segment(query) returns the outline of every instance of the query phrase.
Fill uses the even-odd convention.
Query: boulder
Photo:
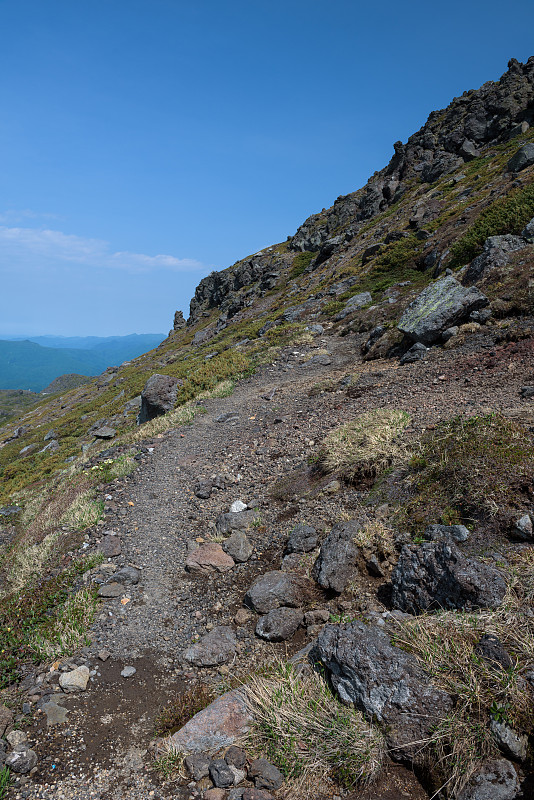
[[[490,723],[490,730],[499,748],[505,756],[521,762],[526,760],[528,748],[528,737],[517,733],[505,723],[492,719]]]
[[[249,589],[245,596],[245,602],[257,612],[261,614],[265,614],[281,606],[286,606],[296,608],[302,605],[304,595],[310,591],[311,587],[310,583],[307,579],[295,574],[278,571],[272,571],[258,577]]]
[[[452,275],[448,275],[431,284],[416,298],[412,301],[403,314],[397,328],[412,340],[426,345],[430,345],[439,339],[443,331],[468,319],[471,312],[485,306],[489,303],[488,298],[474,287],[467,288],[461,285]]]
[[[184,652],[184,659],[189,663],[198,667],[214,666],[228,662],[234,657],[236,649],[236,640],[234,632],[232,628],[228,626],[217,626],[213,630],[202,637],[199,642],[195,643]]]
[[[285,548],[286,554],[295,553],[306,553],[315,549],[318,542],[318,538],[316,529],[303,523],[298,523],[291,532]]]
[[[519,172],[528,167],[534,164],[534,143],[527,143],[516,152],[508,162],[507,167],[507,172]]]
[[[521,237],[529,243],[534,243],[534,217],[527,224],[521,233]]]
[[[109,426],[102,426],[93,432],[93,437],[100,439],[111,439],[115,437],[116,433],[115,429],[114,429]]]
[[[216,528],[217,534],[223,536],[235,531],[249,529],[253,524],[259,513],[252,510],[244,511],[224,513],[219,516],[216,521]]]
[[[142,424],[164,414],[173,409],[176,402],[177,391],[178,387],[178,380],[174,377],[158,374],[154,374],[147,381],[141,395],[141,408],[138,417],[138,423]]]
[[[222,573],[231,570],[235,565],[234,560],[223,549],[220,544],[210,542],[200,546],[188,554],[185,564],[185,569],[190,572],[205,573],[215,571]]]
[[[522,541],[532,541],[533,537],[533,527],[531,518],[529,514],[525,514],[518,519],[514,521],[512,528],[512,534],[513,538]]]
[[[254,782],[256,788],[260,789],[275,790],[279,789],[284,781],[284,776],[274,765],[264,758],[259,758],[252,761],[248,770],[248,778]]]
[[[483,252],[470,263],[463,279],[463,283],[467,285],[477,282],[488,275],[495,269],[506,265],[512,253],[526,247],[528,243],[521,237],[507,234],[488,237],[485,242],[483,248]]]
[[[174,734],[167,738],[158,742],[181,753],[197,753],[214,752],[234,744],[236,740],[242,739],[247,733],[250,727],[252,720],[242,689],[235,689],[217,698],[214,702],[198,713],[183,727]]]
[[[429,541],[447,541],[452,539],[455,542],[459,543],[467,541],[469,537],[469,530],[464,525],[448,525],[435,524],[427,526],[424,532],[424,538]]]
[[[518,795],[520,786],[516,770],[510,762],[504,759],[493,759],[484,762],[471,778],[464,789],[458,795],[457,800],[514,800]]]
[[[335,322],[343,319],[350,314],[358,310],[372,302],[372,295],[368,292],[364,292],[355,295],[347,300],[345,307],[335,316]]]
[[[359,521],[354,520],[338,523],[334,526],[323,543],[318,557],[312,571],[312,576],[322,588],[341,593],[357,572],[357,562],[360,551],[353,540],[360,529]]]
[[[425,345],[419,342],[417,342],[411,346],[401,358],[399,362],[401,366],[406,364],[413,363],[425,358],[428,349]]]
[[[453,701],[449,694],[432,686],[428,676],[420,667],[415,657],[392,645],[388,636],[376,626],[357,622],[344,625],[326,625],[319,635],[311,657],[320,661],[325,667],[334,688],[344,703],[353,704],[364,713],[367,718],[376,721],[383,731],[393,756],[397,759],[410,762],[416,760],[421,751],[421,742],[428,738],[434,726],[452,710]]]
[[[269,641],[280,642],[291,638],[303,622],[303,613],[301,609],[295,608],[281,607],[272,610],[260,618],[256,626],[256,634],[260,637]]]
[[[207,777],[209,773],[209,767],[211,759],[207,753],[198,752],[200,753],[193,753],[185,758],[185,764],[186,768],[193,779],[193,780],[198,781],[205,777]]]
[[[63,691],[68,693],[81,691],[85,691],[89,680],[90,672],[89,668],[84,665],[78,667],[75,669],[61,674],[59,680],[59,684]]]
[[[495,568],[477,560],[467,558],[453,542],[434,541],[416,545],[403,545],[399,559],[391,577],[392,587],[392,603],[393,607],[412,614],[439,608],[448,609],[497,608],[503,600],[506,590],[506,584],[500,572]]]
[[[5,766],[17,774],[26,774],[32,770],[37,764],[38,759],[36,753],[31,749],[27,743],[23,743],[16,745],[15,749],[5,758]]]
[[[237,563],[244,563],[249,560],[253,552],[253,547],[246,535],[243,531],[237,531],[222,543],[223,550]]]

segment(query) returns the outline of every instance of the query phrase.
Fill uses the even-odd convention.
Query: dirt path
[[[101,568],[101,580],[125,564],[139,569],[139,583],[125,586],[118,597],[103,601],[91,644],[74,663],[88,663],[94,671],[86,693],[61,697],[69,712],[66,724],[47,728],[44,715],[37,715],[29,735],[39,756],[38,772],[30,782],[15,789],[13,798],[133,800],[156,797],[190,797],[190,791],[166,786],[152,772],[148,752],[157,710],[198,676],[182,659],[183,650],[214,625],[231,625],[238,630],[237,656],[229,671],[243,672],[285,646],[271,646],[254,637],[254,621],[236,626],[234,617],[255,575],[278,567],[286,537],[296,522],[305,521],[325,530],[360,502],[357,487],[344,487],[330,494],[327,477],[315,483],[310,478],[306,459],[317,452],[318,444],[330,429],[366,410],[387,404],[410,412],[414,432],[453,414],[493,408],[532,421],[532,403],[519,399],[519,390],[532,376],[534,361],[531,343],[460,351],[431,351],[426,362],[400,368],[393,362],[362,363],[353,338],[328,337],[315,343],[331,352],[331,365],[302,365],[289,348],[277,364],[240,383],[229,398],[207,400],[192,424],[147,442],[138,470],[128,478],[114,483],[107,496],[105,524],[95,537],[94,546],[103,531],[112,530],[121,536],[122,553]],[[188,543],[213,537],[215,520],[237,498],[256,507],[260,523],[246,532],[255,549],[252,559],[228,573],[196,577],[184,571]],[[353,389],[308,396],[310,388],[319,381],[339,379],[348,374],[361,373]],[[204,500],[194,495],[197,481],[219,475],[221,487]],[[227,668],[201,670],[203,680],[215,683],[226,678]],[[374,581],[362,579],[361,595],[373,603]],[[293,651],[306,641],[303,631],[290,643]],[[137,672],[128,679],[119,674],[125,666],[134,666]],[[374,797],[387,799],[392,783]],[[98,652],[109,650],[109,660],[100,661]],[[393,777],[408,786],[406,774]],[[414,785],[406,796],[418,797]],[[217,421],[230,413],[235,419]],[[273,500],[273,485],[280,489]]]

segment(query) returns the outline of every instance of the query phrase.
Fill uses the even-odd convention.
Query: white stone
[[[247,505],[241,501],[240,500],[236,500],[231,504],[230,508],[230,512],[233,513],[238,513],[247,509]]]
[[[71,671],[61,674],[59,681],[60,686],[64,692],[70,692],[85,691],[86,689],[90,674],[90,670],[87,666],[83,665]]]

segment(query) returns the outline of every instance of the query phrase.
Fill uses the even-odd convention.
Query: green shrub
[[[452,244],[450,266],[454,268],[468,263],[481,253],[486,239],[491,236],[506,234],[519,234],[525,226],[534,215],[534,182],[526,186],[513,190],[505,197],[495,200],[489,207],[482,211],[478,218],[457,241]]]

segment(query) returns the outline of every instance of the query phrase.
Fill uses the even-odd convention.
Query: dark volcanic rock
[[[257,578],[248,591],[245,597],[245,601],[260,614],[265,614],[281,606],[298,607],[303,603],[303,596],[310,591],[310,583],[307,579],[295,574],[278,571],[271,571]]]
[[[281,787],[284,780],[283,774],[272,764],[264,758],[260,758],[252,761],[248,771],[248,775],[249,779],[253,780],[256,787],[260,789],[276,790]]]
[[[529,142],[519,149],[509,161],[507,165],[507,170],[510,172],[518,172],[533,164],[534,164],[534,144]]]
[[[148,380],[141,395],[141,407],[138,419],[139,424],[144,423],[173,409],[175,405],[178,385],[178,380],[172,377],[158,374],[154,374]]]
[[[421,545],[404,545],[392,576],[392,603],[395,608],[414,614],[437,608],[495,608],[500,605],[505,595],[506,587],[503,577],[498,570],[477,560],[468,558],[451,542],[437,542],[426,542]]]
[[[232,628],[228,626],[218,626],[204,636],[196,643],[186,650],[183,656],[186,661],[195,666],[202,667],[213,666],[225,663],[230,660],[234,656],[236,649],[236,640],[234,632]]]
[[[292,637],[303,622],[303,613],[301,609],[295,608],[281,607],[272,610],[264,616],[260,617],[256,627],[256,634],[265,640],[278,642],[287,640]]]
[[[329,589],[339,593],[343,591],[351,579],[357,572],[357,562],[359,551],[353,540],[361,527],[359,522],[355,520],[337,523],[333,528],[323,543],[318,557],[312,571],[312,576],[322,588]]]
[[[488,662],[494,667],[497,666],[504,670],[508,670],[513,664],[511,657],[496,635],[485,634],[474,647],[474,651],[476,655]]]
[[[293,553],[306,553],[312,551],[317,546],[318,538],[316,529],[303,523],[298,523],[291,532],[285,550],[286,554]]]
[[[319,635],[312,657],[317,658],[327,669],[333,686],[344,703],[353,703],[370,719],[376,720],[382,729],[395,758],[405,761],[412,761],[420,755],[422,741],[427,739],[433,727],[452,709],[453,701],[448,694],[432,686],[428,676],[421,668],[415,658],[391,644],[388,636],[377,627],[358,622],[344,625],[327,625]]]
[[[472,261],[467,270],[463,279],[463,284],[468,285],[474,283],[487,275],[496,268],[506,265],[512,253],[527,247],[527,242],[521,237],[510,235],[500,235],[487,238],[484,244],[483,252]]]

